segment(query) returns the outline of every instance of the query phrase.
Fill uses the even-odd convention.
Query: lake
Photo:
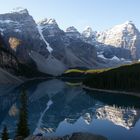
[[[42,133],[47,136],[62,136],[76,132],[89,132],[94,134],[98,134],[106,137],[110,140],[140,140],[140,98],[135,97],[126,95],[114,94],[110,94],[85,90],[78,84],[70,81],[65,81],[55,79],[51,79],[46,81],[40,80],[31,81],[23,84],[27,90],[28,95],[29,117],[29,125],[32,133],[35,134]],[[15,136],[15,131],[18,117],[19,99],[19,94],[22,86],[2,85],[0,87],[0,129],[2,130],[3,126],[7,124],[11,137]]]

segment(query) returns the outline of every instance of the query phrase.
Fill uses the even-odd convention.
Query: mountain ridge
[[[79,67],[91,69],[97,69],[107,67],[112,67],[117,65],[121,65],[129,62],[134,59],[138,59],[139,50],[138,44],[139,46],[139,40],[137,42],[137,36],[134,42],[131,37],[130,40],[135,45],[129,48],[131,49],[126,49],[126,47],[116,47],[110,43],[111,44],[106,44],[104,40],[101,42],[99,38],[104,38],[104,33],[99,33],[94,31],[89,27],[86,28],[82,34],[76,28],[72,26],[63,31],[59,26],[55,19],[45,19],[37,23],[29,13],[27,9],[22,8],[18,8],[10,13],[0,14],[0,30],[6,44],[8,48],[12,50],[20,62],[33,66],[36,65],[36,67],[39,71],[51,74],[57,73],[57,75],[61,75],[64,71],[70,68],[74,68]],[[46,66],[43,66],[43,61],[45,65],[45,61],[48,62]],[[55,68],[54,64],[58,65],[62,66]],[[135,33],[132,32],[131,36],[134,37]],[[38,64],[39,60],[42,64]],[[36,52],[33,54],[32,56],[32,52]],[[137,30],[135,28],[136,32],[137,34]],[[39,67],[41,65],[42,69]],[[139,33],[138,38],[139,39]],[[46,71],[43,70],[46,69]]]

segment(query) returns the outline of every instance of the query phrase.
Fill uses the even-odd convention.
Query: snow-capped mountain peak
[[[133,24],[133,21],[126,21],[125,24]]]
[[[13,10],[9,13],[20,13],[21,14],[28,13],[28,10],[26,8],[19,7],[12,9]]]
[[[83,32],[82,33],[82,37],[85,42],[91,44],[91,45],[95,44],[96,40],[96,38],[97,32],[95,31],[93,31],[91,27],[87,26]]]
[[[93,32],[92,28],[88,26],[84,29],[84,30],[82,34],[83,34],[83,36],[87,38],[93,36],[94,33]]]
[[[108,31],[111,32],[115,33],[116,31],[116,33],[121,32],[131,32],[131,31],[136,29],[136,27],[133,23],[132,21],[127,21],[122,24],[114,26],[114,27],[107,31],[108,33]]]
[[[117,25],[110,29],[104,32],[100,33],[100,34],[97,39],[97,41],[98,41],[107,45],[109,45],[119,48],[123,48],[127,49],[131,51],[131,56],[132,54],[133,59],[138,59],[136,58],[140,57],[139,52],[140,52],[140,48],[138,44],[140,43],[140,33],[138,29],[136,28],[135,24],[131,21],[127,21],[122,24],[118,25]]]
[[[73,26],[71,26],[67,28],[66,31],[67,32],[78,32],[78,30]]]
[[[40,27],[42,30],[42,32],[44,32],[46,36],[55,36],[55,35],[60,33],[63,32],[59,27],[55,19],[51,19],[53,18],[49,19],[46,18],[37,23]]]
[[[57,25],[57,23],[55,19],[48,19],[48,22],[46,23],[53,25]]]
[[[48,20],[49,19],[45,18],[44,19],[38,22],[38,24],[42,24],[41,25],[47,24]]]
[[[45,18],[37,23],[42,26],[49,25],[53,25],[51,26],[55,25],[53,26],[58,26],[58,25],[55,19],[52,18],[50,19]]]
[[[69,27],[66,29],[66,34],[68,37],[73,38],[73,37],[76,38],[80,38],[81,36],[80,32],[73,26]]]

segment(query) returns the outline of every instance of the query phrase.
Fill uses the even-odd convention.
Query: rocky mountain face
[[[17,73],[18,69],[18,61],[16,57],[12,54],[13,53],[9,51],[7,47],[6,49],[6,45],[1,35],[0,36],[0,67],[14,74]]]
[[[0,83],[3,84],[19,84],[23,82],[22,80],[17,77],[17,75],[18,75],[20,71],[19,70],[19,63],[17,59],[12,53],[13,52],[10,52],[6,46],[6,45],[1,35],[0,36]]]
[[[73,38],[80,39],[81,37],[81,35],[78,31],[74,26],[70,26],[72,27],[68,27],[66,30],[66,36],[70,37],[68,38]]]
[[[14,51],[9,48],[8,47],[5,42],[2,36],[0,34],[0,78],[1,76],[0,83],[6,84],[4,83],[11,83],[13,84],[18,83],[18,84],[24,81],[23,80],[23,79],[36,77],[41,76],[48,76],[40,72],[36,69],[36,66],[29,66],[28,64],[22,63],[20,62],[18,58],[14,52]],[[12,43],[15,44],[17,43]],[[19,77],[21,78],[16,78]]]
[[[119,25],[117,25],[110,29],[106,31],[97,33],[93,32],[92,29],[89,28],[83,32],[83,36],[87,39],[85,41],[91,44],[96,44],[97,47],[104,48],[105,52],[114,54],[115,55],[120,58],[131,59],[139,59],[140,55],[139,56],[140,52],[140,33],[139,31],[134,24],[130,21],[129,21]],[[115,53],[112,52],[115,51]],[[105,45],[105,49],[104,47]],[[107,47],[107,51],[106,49]],[[122,54],[124,55],[121,55]]]
[[[140,34],[133,23],[129,22],[122,25],[115,26],[115,27],[105,32],[99,33],[94,31],[88,26],[81,34],[75,27],[71,26],[64,31],[60,29],[57,23],[54,19],[45,19],[37,23],[34,20],[28,13],[27,9],[20,9],[15,10],[10,13],[0,14],[0,31],[6,45],[5,45],[17,58],[20,63],[29,65],[35,69],[37,68],[40,72],[47,73],[53,75],[58,75],[62,74],[66,70],[72,68],[83,68],[94,69],[119,65],[126,63],[126,60],[139,59],[139,46]]]
[[[84,67],[88,68],[92,68],[96,66],[98,62],[97,61],[97,54],[96,50],[94,46],[84,42],[80,37],[81,36],[79,32],[73,27],[69,27],[64,33],[64,31],[60,29],[58,25],[54,19],[50,19],[48,20],[46,19],[42,21],[37,25],[41,28],[43,36],[44,36],[45,40],[47,40],[53,51],[52,50],[51,55],[64,64],[66,68]]]
[[[75,30],[79,36],[79,38],[76,38],[70,37],[70,32],[74,33],[74,29],[70,28],[65,33],[64,31],[60,29],[58,25],[54,19],[48,19],[50,20],[45,19],[37,24],[35,22],[28,12],[27,9],[19,9],[10,13],[0,15],[0,30],[5,42],[6,42],[7,47],[11,49],[21,63],[35,66],[34,65],[34,61],[39,71],[50,74],[55,75],[59,75],[65,71],[66,69],[78,67],[89,68],[93,68],[98,66],[97,57],[97,53],[95,47],[87,43],[80,39],[80,34],[79,32]],[[55,69],[54,66],[58,66]]]
[[[28,54],[28,51],[32,49],[43,54],[48,54],[48,51],[45,46],[46,44],[40,39],[40,35],[37,28],[35,27],[37,26],[33,18],[29,14],[27,10],[28,9],[19,9],[18,11],[14,11],[10,13],[4,14],[0,14],[0,30],[6,43],[8,47],[15,51],[16,54],[21,61],[26,63],[30,61],[32,61],[31,60]],[[18,43],[19,41],[21,43]],[[16,41],[17,43],[15,43]]]
[[[98,32],[93,31],[91,27],[86,27],[84,31],[82,33],[82,37],[84,41],[88,43],[93,45],[94,43],[94,46],[97,41],[96,39],[97,33]]]

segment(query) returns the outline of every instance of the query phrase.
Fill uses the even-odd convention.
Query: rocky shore
[[[140,94],[135,92],[130,92],[128,91],[129,92],[125,91],[109,90],[105,89],[91,88],[87,86],[83,85],[82,84],[82,88],[85,89],[93,91],[97,91],[102,92],[116,94],[122,94],[129,95],[133,96],[140,97]]]
[[[30,136],[24,140],[106,140],[108,139],[102,136],[88,133],[73,133],[71,136],[69,135],[62,137],[53,137],[55,138],[50,137],[36,136]]]

